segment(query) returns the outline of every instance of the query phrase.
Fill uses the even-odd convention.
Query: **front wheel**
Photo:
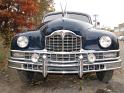
[[[113,73],[115,71],[111,70],[110,70],[108,71],[96,72],[96,75],[99,81],[101,81],[105,83],[107,83],[112,79]]]

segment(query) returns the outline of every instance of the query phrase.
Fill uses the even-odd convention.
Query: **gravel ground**
[[[94,74],[86,76],[88,75],[86,75],[82,78],[84,79],[78,79],[80,78],[76,75],[49,75],[47,79],[46,80],[42,82],[38,82],[37,84],[31,86],[27,86],[21,83],[20,79],[19,79],[18,75],[14,69],[7,68],[9,69],[5,71],[4,70],[1,74],[0,72],[0,93],[124,93],[124,78],[123,80],[124,74],[124,63],[122,63],[122,68],[118,70],[117,69],[114,73],[113,79],[109,82],[111,83],[106,84],[98,81],[95,76]],[[121,58],[124,62],[124,42],[120,42],[121,56]]]

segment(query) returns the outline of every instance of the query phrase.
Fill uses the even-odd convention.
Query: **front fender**
[[[90,49],[97,50],[104,50],[102,51],[107,50],[115,50],[119,49],[119,43],[117,38],[116,35],[115,35],[111,32],[108,31],[98,30],[92,28],[90,29],[86,32],[86,36],[85,49],[88,50],[92,50]],[[100,46],[99,41],[100,37],[104,36],[105,35],[109,36],[112,40],[112,42],[111,46],[105,49]]]
[[[45,44],[44,40],[45,41],[43,37],[44,37],[40,31],[32,31],[30,32],[20,33],[15,36],[12,40],[11,45],[11,49],[14,50],[39,50],[44,49]],[[29,39],[29,43],[27,47],[23,48],[18,47],[17,43],[17,39],[19,36],[23,36],[22,35],[27,37]]]

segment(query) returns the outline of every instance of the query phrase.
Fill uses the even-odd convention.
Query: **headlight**
[[[91,54],[88,54],[88,61],[91,63],[95,62],[96,58],[96,57],[93,53],[89,53]]]
[[[32,62],[38,62],[39,58],[39,55],[37,54],[32,54],[31,58]]]
[[[110,37],[108,36],[102,36],[99,41],[99,42],[101,46],[101,47],[106,48],[107,48],[111,45],[112,41]]]
[[[22,36],[18,37],[17,41],[17,45],[21,48],[23,48],[27,47],[29,41],[27,37],[25,36]]]

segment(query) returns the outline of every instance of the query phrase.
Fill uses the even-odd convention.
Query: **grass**
[[[4,50],[2,44],[2,39],[0,35],[0,63],[3,62],[5,55]]]
[[[0,63],[4,61],[5,56],[3,51],[4,50],[0,49]]]

